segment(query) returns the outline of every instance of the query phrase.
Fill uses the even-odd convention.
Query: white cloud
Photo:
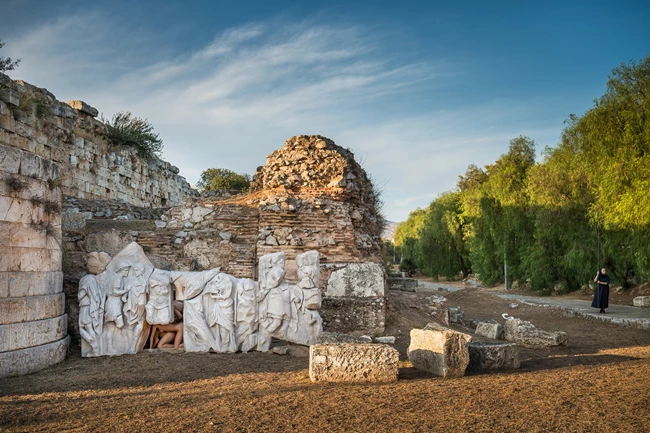
[[[209,43],[192,52],[157,50],[156,39],[96,14],[65,17],[44,26],[28,30],[11,44],[23,62],[13,76],[49,89],[62,99],[83,99],[108,115],[125,109],[150,120],[165,142],[165,158],[181,168],[181,173],[194,183],[206,167],[225,167],[249,174],[289,137],[298,134],[324,134],[354,151],[379,184],[384,184],[388,219],[401,220],[417,206],[424,207],[440,192],[452,188],[469,163],[487,164],[506,150],[508,141],[521,132],[513,125],[521,108],[508,101],[498,101],[477,107],[418,112],[413,109],[393,109],[393,105],[408,106],[409,99],[426,93],[435,99],[437,89],[447,86],[456,74],[449,62],[406,61],[404,56],[382,51],[377,35],[362,27],[317,25],[310,22],[288,25],[259,23],[223,30]]]

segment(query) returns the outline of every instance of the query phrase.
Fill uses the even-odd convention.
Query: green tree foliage
[[[7,71],[13,70],[19,65],[20,61],[20,59],[14,60],[13,60],[9,57],[5,58],[5,57],[0,56],[0,72],[3,73]],[[5,43],[3,43],[1,39],[0,42],[0,49],[4,48]]]
[[[202,191],[231,190],[248,191],[251,178],[249,174],[239,174],[231,170],[220,168],[210,168],[203,171],[197,184],[197,188]]]
[[[146,160],[150,160],[160,155],[163,147],[163,143],[158,134],[153,132],[153,126],[149,123],[147,119],[141,119],[133,116],[131,112],[118,112],[113,117],[111,122],[102,117],[101,121],[107,125],[108,129],[108,139],[111,144],[115,146],[123,146],[135,148],[139,155]]]
[[[503,281],[505,261],[510,281],[529,282],[534,289],[547,290],[556,287],[573,290],[590,281],[600,267],[605,266],[622,286],[650,280],[650,56],[641,61],[621,65],[613,70],[604,95],[596,100],[593,107],[581,116],[569,116],[558,147],[545,149],[542,163],[535,163],[535,144],[531,139],[521,136],[511,141],[509,151],[484,169],[471,164],[459,180],[456,191],[439,196],[426,210],[417,209],[398,229],[404,257],[413,266],[433,276],[472,271],[488,284]],[[455,257],[457,268],[452,267],[450,257]],[[457,253],[444,255],[444,249]]]

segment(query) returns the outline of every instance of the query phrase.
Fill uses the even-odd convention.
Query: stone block
[[[411,340],[408,350],[409,359],[415,368],[442,377],[460,377],[464,375],[469,361],[468,343],[473,339],[470,335],[453,330],[431,322],[423,329],[412,329],[410,334]]]
[[[449,314],[449,319],[450,323],[453,323],[458,324],[463,326],[465,325],[464,318],[464,313],[460,307],[450,307],[448,308]]]
[[[97,109],[91,106],[80,100],[70,100],[66,102],[69,106],[77,110],[90,115],[93,117],[97,117],[99,113]]]
[[[395,382],[398,378],[398,372],[399,354],[397,350],[389,346],[380,344],[317,344],[310,347],[309,375],[312,381],[339,382]]]
[[[650,308],[650,296],[638,296],[633,299],[633,305],[638,307],[649,308]]]
[[[560,346],[566,346],[568,340],[565,332],[558,331],[550,332],[537,329],[531,322],[509,317],[506,321],[504,329],[505,339],[509,341],[514,342],[523,346],[533,348]]]
[[[502,324],[494,323],[481,322],[477,324],[476,330],[476,334],[492,339],[497,340],[502,340],[504,337],[504,332]]]
[[[365,344],[372,343],[372,339],[367,337],[363,337],[351,335],[343,333],[333,332],[321,332],[317,340],[317,344]]]
[[[494,324],[499,323],[495,320],[491,319],[474,319],[469,321],[469,326],[474,329],[476,329],[477,328],[479,323],[492,323]]]
[[[37,346],[59,340],[65,337],[67,333],[67,314],[59,317],[36,321],[0,325],[0,352],[4,352]]]
[[[18,149],[13,147],[4,146],[0,146],[0,172],[5,172],[13,174],[17,174],[20,170],[21,158],[22,151]]]
[[[381,265],[374,263],[363,263],[359,264],[349,264],[342,268],[332,272],[328,281],[325,293],[325,297],[371,297],[384,296],[385,282],[385,273],[384,269]]]
[[[417,292],[418,281],[413,278],[392,277],[388,279],[389,288],[392,290],[397,290],[411,292]]]
[[[80,212],[75,213],[69,212],[64,212],[62,215],[62,228],[64,231],[75,230],[83,230],[86,226],[86,222],[87,220],[85,214]]]
[[[20,265],[21,261],[20,250],[19,248],[11,247],[3,247],[3,251],[0,255],[0,272],[9,272],[20,271]]]
[[[39,227],[31,224],[7,222],[8,221],[0,221],[0,245],[8,247],[46,248],[47,244],[47,233]]]
[[[32,296],[0,299],[0,325],[48,319],[64,315],[65,299],[63,292],[58,294],[42,296]]]
[[[374,340],[375,343],[384,344],[395,344],[396,340],[396,337],[392,336],[382,336],[380,337],[376,337]]]
[[[9,288],[8,284],[9,278],[9,273],[7,272],[0,272],[0,299],[9,297]]]
[[[70,343],[70,337],[66,337],[58,341],[34,347],[7,352],[0,353],[0,378],[27,374],[35,372],[63,361],[65,359],[68,347]]]
[[[40,215],[38,207],[33,205],[29,200],[11,197],[4,197],[0,196],[0,220],[12,222],[30,223],[34,221],[34,217],[38,217]]]
[[[37,296],[47,295],[61,293],[62,289],[63,276],[62,272],[55,271],[53,272],[10,272],[6,273],[8,281],[8,295],[11,297]]]
[[[8,88],[0,88],[0,100],[4,102],[8,105],[12,105],[13,106],[18,107],[20,103],[20,95],[16,90]]]
[[[516,344],[510,343],[482,342],[470,342],[468,346],[470,361],[468,366],[468,370],[478,372],[496,370],[518,369],[520,366],[519,352]]]
[[[36,155],[32,154],[28,152],[23,152],[20,169],[20,174],[24,176],[32,177],[36,178],[40,178],[41,172],[41,158]]]
[[[350,298],[326,298],[322,300],[322,307],[320,311],[324,324],[324,328],[329,331],[346,333],[354,331],[367,333],[371,335],[380,335],[384,333],[385,325],[385,301],[383,297],[373,298]]]

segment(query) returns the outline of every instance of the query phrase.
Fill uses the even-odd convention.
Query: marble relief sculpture
[[[199,272],[180,272],[155,269],[137,243],[132,243],[113,258],[103,253],[90,253],[88,260],[89,273],[80,280],[78,296],[80,309],[79,324],[82,341],[82,356],[116,355],[140,352],[146,344],[152,324],[161,329],[175,321],[174,303],[181,305],[182,316],[176,308],[177,322],[173,326],[182,337],[184,351],[207,352],[268,351],[274,338],[305,345],[314,345],[322,329],[322,320],[317,310],[322,306],[319,286],[319,252],[311,251],[296,256],[299,281],[295,284],[285,280],[285,255],[281,252],[261,256],[259,263],[259,282],[245,278],[239,279],[222,272],[218,268]]]

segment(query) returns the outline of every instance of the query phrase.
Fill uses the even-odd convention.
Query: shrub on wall
[[[123,146],[135,148],[140,156],[148,160],[160,155],[163,147],[163,143],[158,134],[153,132],[153,125],[150,124],[147,119],[143,119],[133,116],[131,112],[118,112],[113,117],[111,122],[102,117],[101,119],[108,127],[108,138],[111,144],[115,146]]]

